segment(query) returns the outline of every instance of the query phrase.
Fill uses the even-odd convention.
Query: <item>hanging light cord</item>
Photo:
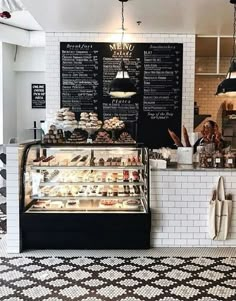
[[[122,28],[121,43],[121,68],[123,72],[123,78],[124,76],[124,69],[123,54],[123,50],[124,34],[124,29],[125,31],[124,24],[124,3],[122,0]]]
[[[236,39],[236,4],[234,4],[234,22],[233,27],[234,27],[233,31],[234,29],[233,34],[233,54],[230,61],[231,62],[236,59],[236,52],[235,54],[236,46],[235,47]]]

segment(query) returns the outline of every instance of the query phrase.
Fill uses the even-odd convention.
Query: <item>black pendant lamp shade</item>
[[[222,95],[223,96],[236,97],[236,53],[235,49],[236,45],[235,44],[236,40],[235,35],[236,37],[236,0],[230,0],[230,3],[234,4],[234,23],[233,42],[233,52],[230,63],[230,66],[225,79],[218,85],[216,95],[220,96]]]
[[[124,2],[126,2],[129,0],[118,0],[123,3],[122,4],[122,30],[121,51],[121,62],[120,69],[117,73],[116,78],[110,83],[109,90],[109,94],[114,97],[119,98],[127,98],[132,96],[136,94],[137,90],[134,84],[129,77],[129,75],[125,67],[124,61],[123,58],[123,45],[124,29],[125,31],[124,24]]]
[[[121,62],[120,71],[118,71],[115,79],[111,82],[109,90],[109,94],[114,97],[121,98],[125,98],[130,97],[136,94],[137,93],[137,89],[136,88],[130,79],[127,70],[126,72],[124,61],[122,60]]]

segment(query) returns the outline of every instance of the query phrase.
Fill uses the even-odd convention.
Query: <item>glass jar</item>
[[[205,151],[200,153],[199,154],[199,167],[202,168],[209,168],[213,167],[213,159],[212,154]]]
[[[235,154],[231,153],[233,152],[227,152],[229,153],[225,154],[224,159],[224,167],[227,168],[234,168],[235,166]]]
[[[212,168],[213,166],[213,157],[212,153],[208,152],[206,152],[206,157],[205,162],[206,168]]]
[[[206,152],[205,151],[201,151],[200,153],[199,151],[199,167],[201,168],[205,168],[206,166],[205,167],[205,162]]]
[[[214,153],[213,156],[213,167],[218,168],[223,168],[224,166],[224,158],[222,153],[218,151]]]

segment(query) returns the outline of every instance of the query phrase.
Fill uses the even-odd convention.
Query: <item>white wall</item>
[[[17,137],[18,141],[22,141],[33,138],[33,131],[27,130],[33,127],[33,121],[36,121],[38,126],[40,120],[45,120],[45,109],[32,109],[31,98],[31,83],[45,83],[45,48],[41,47],[29,48],[14,45],[5,43],[1,43],[3,46],[2,56],[0,46],[0,64],[2,59],[3,63],[0,67],[0,145],[1,143],[1,131],[3,134],[3,142],[8,144],[10,137]],[[3,74],[3,84],[2,105],[1,103],[1,74]],[[1,113],[2,112],[3,116],[1,119]]]
[[[91,42],[116,42],[119,35],[98,33],[61,33],[59,32],[55,33],[46,33],[46,72],[47,94],[47,108],[46,110],[47,120],[52,120],[56,110],[60,109],[60,54],[59,52],[60,42],[67,41],[74,42],[78,41]],[[164,43],[183,43],[183,89],[182,100],[183,98],[182,107],[182,122],[191,133],[193,130],[193,124],[194,92],[194,82],[195,60],[195,35],[161,34],[129,34],[127,42],[131,42]]]
[[[17,137],[17,111],[16,94],[15,87],[16,85],[14,68],[13,67],[14,63],[14,59],[16,46],[11,44],[3,43],[2,54],[2,58],[3,62],[2,66],[3,74],[3,142],[4,144],[8,143],[10,138]]]
[[[17,53],[16,60],[14,64],[14,70],[17,71],[21,71],[26,72],[24,71],[44,72],[46,68],[45,63],[45,47],[36,47],[32,48],[28,47],[24,47],[18,46],[17,49]]]
[[[45,72],[16,72],[16,89],[17,111],[17,137],[19,137],[19,140],[22,141],[30,139],[33,139],[33,131],[28,129],[33,127],[33,122],[36,121],[38,127],[40,120],[45,120],[45,109],[32,109],[31,98],[31,83],[45,83]]]
[[[16,76],[16,85],[17,113],[17,135],[20,141],[28,140],[29,139],[33,139],[33,131],[28,129],[33,127],[34,121],[36,121],[38,127],[40,120],[45,120],[45,109],[32,109],[32,105],[31,86],[32,83],[37,83],[41,84],[45,83],[45,48],[41,47],[25,47],[17,46],[17,52],[16,59],[14,64],[14,68]]]

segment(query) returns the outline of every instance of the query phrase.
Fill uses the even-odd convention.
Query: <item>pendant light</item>
[[[234,4],[234,14],[233,33],[233,47],[232,51],[233,53],[230,62],[230,66],[225,79],[219,84],[217,90],[216,95],[223,96],[236,97],[236,44],[235,46],[236,38],[236,0],[230,0],[230,3]]]
[[[116,77],[111,83],[109,87],[109,94],[114,97],[119,98],[127,98],[132,96],[136,94],[137,92],[136,88],[132,82],[129,77],[129,75],[126,69],[123,56],[123,44],[125,27],[124,26],[124,2],[126,2],[129,0],[119,0],[122,4],[122,28],[121,49],[121,60],[120,69],[117,73]]]

